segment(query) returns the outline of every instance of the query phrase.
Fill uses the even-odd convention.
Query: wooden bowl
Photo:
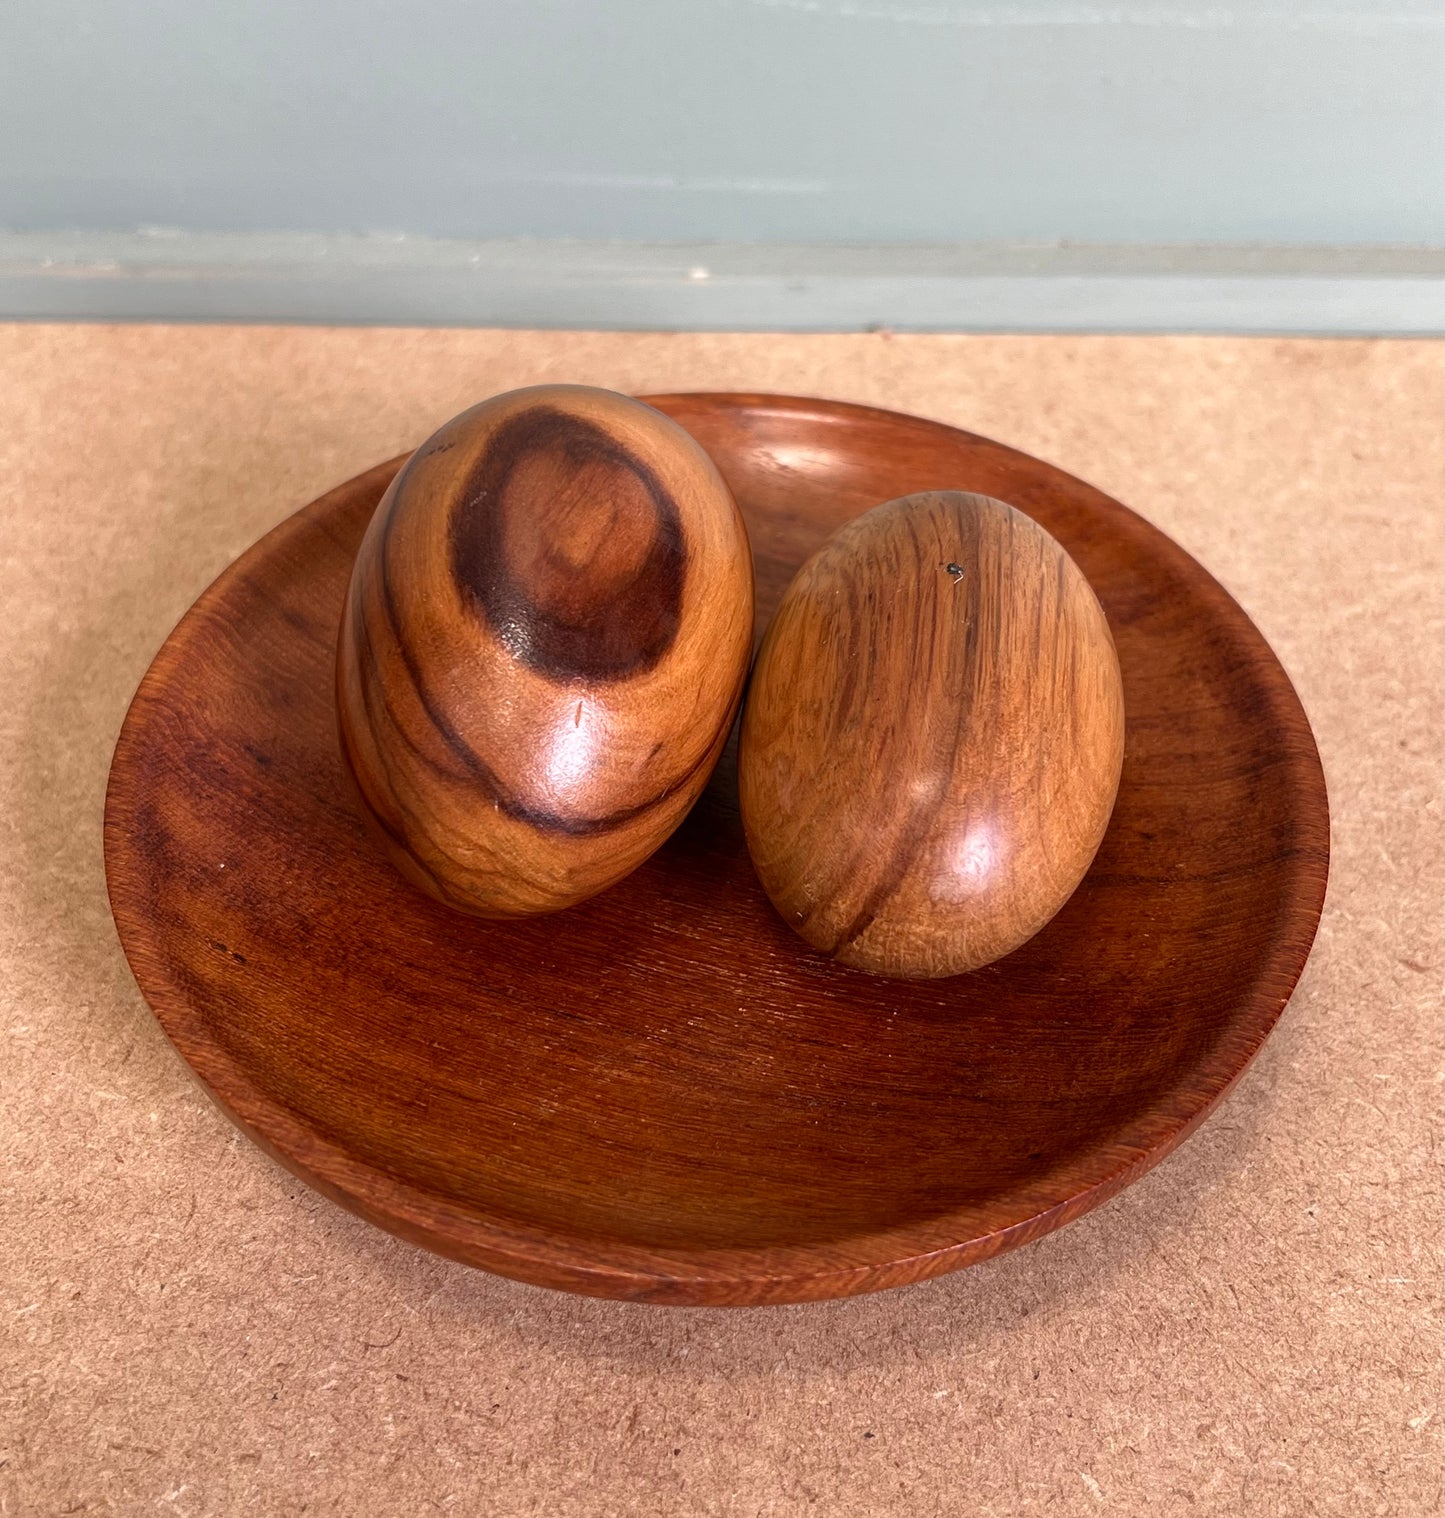
[[[443,1254],[523,1280],[593,1294],[680,1304],[759,1304],[829,1298],[916,1281],[992,1256],[1075,1218],[1140,1175],[1188,1134],[1238,1077],[1280,1014],[1302,970],[1321,910],[1328,862],[1328,810],[1319,759],[1299,699],[1262,637],[1218,583],[1162,533],[1088,485],[1009,448],[932,422],[839,403],[740,394],[653,397],[711,452],[744,509],[756,558],[760,627],[797,566],[837,525],[882,500],[926,489],[966,489],[1002,498],[1037,518],[1077,559],[1102,601],[1116,639],[1129,718],[1123,776],[1111,828],[1082,887],[1044,931],[1008,958],[952,981],[887,982],[814,956],[778,918],[755,880],[741,836],[731,752],[685,825],[646,865],[610,891],[562,915],[503,923],[460,917],[409,886],[373,848],[342,782],[331,679],[336,630],[352,559],[371,512],[401,460],[373,469],[296,513],[225,571],[179,624],[143,680],[116,746],[105,813],[106,870],[117,928],[139,985],[183,1058],[238,1126],[298,1175],[360,1215]]]

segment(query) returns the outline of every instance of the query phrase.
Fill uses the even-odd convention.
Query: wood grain
[[[1074,891],[1097,852],[1115,801],[1123,753],[1124,709],[1118,662],[1106,619],[1086,579],[1061,545],[1029,517],[985,496],[950,490],[913,495],[879,506],[846,525],[804,565],[784,596],[758,656],[747,699],[738,762],[742,822],[759,878],[784,920],[807,942],[845,965],[893,976],[931,978],[971,971],[1016,949],[1049,921]]]
[[[737,506],[711,461],[687,433],[650,407],[604,390],[552,384],[496,396],[451,420],[413,454],[387,489],[359,550],[343,615],[336,671],[339,728],[346,767],[381,848],[407,877],[448,905],[484,916],[520,916],[559,910],[595,894],[629,873],[671,834],[707,782],[737,713],[751,649],[753,606],[751,555]]]
[[[144,678],[116,747],[105,814],[107,881],[120,938],[143,992],[190,1068],[239,1124],[297,1174],[363,1216],[454,1258],[547,1286],[666,1303],[745,1304],[810,1300],[899,1285],[985,1259],[1077,1217],[1157,1162],[1205,1116],[1256,1053],[1296,984],[1319,918],[1329,853],[1325,788],[1309,726],[1286,676],[1247,616],[1195,561],[1139,517],[1075,478],[1013,450],[932,422],[835,402],[705,394],[654,398],[716,458],[748,521],[764,623],[796,570],[836,527],[881,501],[920,490],[964,488],[1015,502],[1063,543],[1096,590],[1114,631],[1130,723],[1114,819],[1087,878],[1056,919],[1009,957],[954,981],[885,981],[824,960],[798,943],[759,887],[742,836],[730,753],[674,838],[617,887],[557,916],[500,921],[466,917],[407,887],[372,845],[343,785],[331,688],[336,630],[356,550],[396,463],[353,480],[292,517],[231,566],[183,619]]]

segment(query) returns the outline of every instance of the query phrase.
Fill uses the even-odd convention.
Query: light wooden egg
[[[1124,739],[1124,696],[1114,644],[1101,606],[1079,568],[1059,543],[1030,518],[995,499],[959,492],[929,492],[886,503],[845,525],[803,566],[788,589],[760,650],[745,708],[739,762],[742,820],[757,873],[781,916],[810,944],[849,966],[903,978],[943,977],[980,967],[1022,945],[1057,913],[1084,876],[1104,836],[1119,785]]]
[[[411,457],[385,495],[362,542],[350,584],[338,646],[337,689],[342,751],[375,831],[393,862],[415,882],[451,906],[484,916],[522,916],[562,909],[605,889],[635,868],[675,830],[709,778],[736,715],[751,649],[754,581],[746,531],[730,491],[703,449],[670,418],[628,397],[588,387],[557,385],[518,390],[486,401],[447,423]]]

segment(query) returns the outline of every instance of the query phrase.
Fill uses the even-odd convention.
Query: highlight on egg
[[[415,883],[454,908],[485,916],[525,916],[568,907],[614,884],[646,859],[680,823],[713,772],[740,702],[752,642],[754,577],[745,526],[731,493],[707,454],[680,425],[637,400],[591,387],[549,384],[495,396],[446,423],[409,458],[382,499],[360,548],[347,596],[337,654],[338,717],[343,755],[366,817],[386,854]]]
[[[799,571],[784,596],[757,657],[745,707],[739,754],[740,804],[748,847],[761,882],[785,922],[813,947],[852,967],[905,979],[947,976],[976,969],[1022,946],[1054,917],[1079,885],[1104,838],[1119,787],[1124,745],[1124,697],[1116,651],[1102,607],[1075,561],[1040,524],[1002,501],[960,491],[931,491],[888,502],[844,525]]]

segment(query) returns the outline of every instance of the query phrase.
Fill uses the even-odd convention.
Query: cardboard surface
[[[1193,339],[674,335],[37,326],[0,328],[0,1187],[0,1513],[597,1515],[1426,1514],[1440,1495],[1441,607],[1442,350],[1440,344]],[[1281,654],[1314,724],[1330,785],[1335,847],[1329,900],[1312,959],[1278,1030],[1227,1103],[1181,1151],[1109,1205],[1032,1247],[922,1287],[834,1304],[737,1312],[669,1310],[559,1296],[463,1269],[395,1241],[312,1194],[233,1132],[186,1075],[134,988],[108,919],[99,846],[109,753],[131,692],[166,633],[204,585],[263,530],[332,484],[417,442],[444,418],[488,393],[547,378],[643,390],[726,388],[807,392],[915,410],[1003,439],[1085,476],[1175,535],[1234,592]]]

